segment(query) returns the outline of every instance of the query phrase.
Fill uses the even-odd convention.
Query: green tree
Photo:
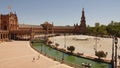
[[[51,45],[53,42],[52,41],[48,41],[48,45]]]
[[[101,32],[102,30],[99,22],[95,23],[94,31],[96,35],[101,35]]]
[[[57,43],[55,43],[56,48],[60,45]]]
[[[89,36],[90,35],[94,35],[94,27],[90,27],[88,24],[87,28]]]
[[[98,21],[96,24],[95,22],[95,27],[99,27],[100,25],[100,23]]]
[[[109,23],[106,29],[110,36],[111,35],[120,37],[120,22],[117,22],[111,21],[110,25]]]
[[[94,27],[90,27],[89,24],[87,27],[89,36],[90,35],[94,35],[95,36],[96,35],[101,36],[106,35],[110,35],[120,37],[120,22],[117,22],[111,21],[111,23],[106,26],[107,25],[101,25],[101,24],[97,22],[97,24],[96,22]]]
[[[66,50],[69,50],[72,54],[73,52],[75,49],[75,47],[74,46],[70,46],[66,48],[68,49]]]
[[[108,56],[107,55],[107,51],[106,53],[103,51],[95,51],[95,55],[100,59],[100,58]]]
[[[101,25],[99,29],[99,34],[102,35],[107,35],[108,34],[106,28],[106,26],[105,25]]]

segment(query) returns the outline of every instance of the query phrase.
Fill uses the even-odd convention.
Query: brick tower
[[[78,34],[86,34],[87,33],[86,22],[85,18],[84,7],[82,10],[82,14],[81,18],[80,25],[76,24],[74,25],[75,29],[75,33]]]
[[[82,14],[80,24],[80,33],[82,34],[86,34],[87,31],[86,24],[85,16],[84,11],[84,7],[82,10]]]
[[[17,15],[15,13],[11,12],[9,14],[3,15],[1,13],[0,18],[0,28],[1,30],[5,30],[10,31],[19,29],[18,28],[18,22]]]

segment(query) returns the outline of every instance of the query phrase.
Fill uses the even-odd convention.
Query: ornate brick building
[[[5,40],[9,40],[10,36],[10,32],[14,30],[18,30],[18,20],[16,14],[13,14],[11,11],[10,13],[5,15],[1,14],[0,17],[0,40],[4,41]]]
[[[36,35],[45,34],[52,33],[59,34],[63,33],[61,34],[65,33],[78,34],[85,34],[87,33],[86,22],[84,12],[84,8],[82,11],[82,15],[80,23],[80,25],[76,24],[73,26],[54,26],[53,22],[52,24],[51,24],[47,22],[44,23],[40,25],[32,25],[20,24],[18,23],[18,19],[16,13],[10,12],[10,13],[5,15],[5,14],[3,15],[2,13],[0,16],[0,41],[4,41],[12,39],[17,40],[17,39],[21,40],[19,39],[25,39],[23,38],[28,39],[35,37],[33,36]]]

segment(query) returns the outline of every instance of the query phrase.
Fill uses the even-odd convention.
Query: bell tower
[[[82,14],[80,24],[80,33],[82,34],[86,34],[87,30],[86,25],[85,15],[84,8],[82,10]]]
[[[9,29],[10,31],[14,30],[18,30],[18,19],[16,13],[10,12],[9,15]]]
[[[80,22],[80,25],[76,24],[75,26],[74,24],[75,29],[75,33],[78,34],[86,34],[87,32],[86,23],[85,16],[84,7],[82,10],[82,14]]]
[[[82,12],[81,20],[80,23],[81,21],[80,25],[84,25],[85,27],[86,23],[84,12],[84,8],[83,7]]]
[[[0,17],[0,29],[3,30],[9,30],[7,31],[17,30],[18,28],[18,19],[16,14],[12,12],[8,13],[10,14],[1,14]]]

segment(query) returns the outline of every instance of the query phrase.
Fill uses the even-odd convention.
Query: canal
[[[68,63],[73,64],[78,66],[75,68],[80,68],[86,66],[84,65],[85,66],[82,65],[83,63],[88,64],[90,64],[90,67],[87,68],[112,68],[111,65],[111,64],[103,62],[95,61],[88,59],[84,58],[71,55],[67,54],[52,48],[43,43],[39,43],[41,42],[37,43],[39,42],[34,43],[36,42],[32,43],[32,47],[45,54],[51,57],[56,58],[61,61],[62,61],[62,59],[65,59],[63,61],[66,63]]]

